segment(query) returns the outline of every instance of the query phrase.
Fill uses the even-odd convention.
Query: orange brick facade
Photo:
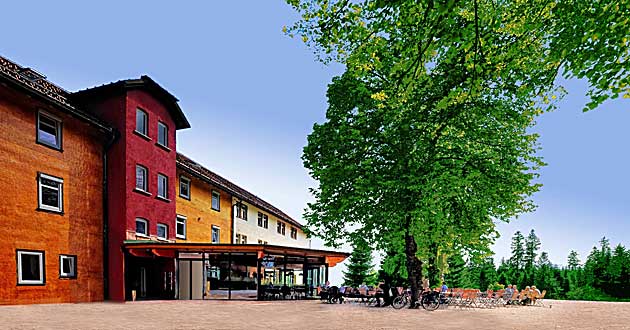
[[[197,178],[178,168],[177,173],[177,179],[176,192],[177,196],[176,205],[176,211],[178,215],[182,215],[186,217],[186,239],[177,239],[177,242],[202,243],[210,243],[211,239],[212,225],[220,227],[220,243],[229,243],[232,236],[232,217],[231,210],[232,196],[226,192]],[[179,192],[181,176],[191,180],[191,189],[190,200],[181,197]],[[212,209],[212,190],[220,193],[220,211]]]
[[[0,242],[0,304],[54,303],[65,302],[86,302],[103,300],[103,158],[104,135],[86,123],[71,117],[46,104],[40,103],[5,85],[0,85],[0,145],[0,185],[3,191],[0,206],[0,236],[4,238]],[[45,271],[45,283],[41,285],[22,286],[17,284],[17,267],[16,249],[44,251]],[[38,211],[38,198],[37,177],[39,171],[63,179],[63,214]],[[60,118],[63,123],[63,152],[36,143],[36,112],[42,109]],[[75,279],[60,279],[59,254],[77,255],[77,275]]]

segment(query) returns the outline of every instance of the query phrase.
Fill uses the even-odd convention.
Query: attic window
[[[20,76],[32,82],[34,82],[45,79],[47,77],[34,70],[30,68],[24,68],[19,71]]]

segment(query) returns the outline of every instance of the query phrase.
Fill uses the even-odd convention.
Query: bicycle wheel
[[[400,309],[406,306],[408,302],[407,301],[406,297],[402,296],[398,296],[393,300],[392,305],[392,307],[395,309]]]
[[[422,296],[421,304],[423,308],[424,309],[428,311],[433,311],[439,308],[440,303],[438,297],[434,295],[427,295],[423,297]]]

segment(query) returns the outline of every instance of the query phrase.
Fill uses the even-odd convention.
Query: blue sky
[[[281,28],[295,20],[296,16],[284,1],[195,1],[166,3],[161,1],[110,1],[97,4],[84,1],[47,2],[41,1],[16,1],[3,4],[5,14],[0,22],[1,35],[0,54],[22,65],[34,68],[65,89],[72,91],[116,80],[148,74],[177,96],[192,125],[191,129],[178,132],[178,150],[267,200],[298,219],[310,198],[307,188],[314,184],[303,167],[300,156],[313,123],[323,121],[326,107],[325,90],[332,77],[342,71],[340,66],[325,66],[316,62],[311,52],[299,41],[282,35]],[[542,241],[542,249],[548,252],[553,263],[564,263],[569,250],[576,248],[583,260],[593,245],[604,235],[614,244],[621,243],[630,247],[630,100],[609,101],[596,111],[581,113],[586,85],[578,81],[569,81],[566,85],[569,92],[557,111],[540,116],[535,130],[541,134],[542,155],[549,165],[541,171],[542,190],[534,197],[539,206],[537,211],[498,227],[502,235],[494,247],[498,258],[509,255],[509,239],[516,230],[527,232],[534,227]],[[338,280],[340,268],[336,267],[332,277]]]

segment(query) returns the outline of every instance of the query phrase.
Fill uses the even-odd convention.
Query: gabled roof
[[[55,105],[61,110],[79,119],[89,123],[109,133],[113,133],[113,128],[91,114],[80,109],[70,102],[69,97],[69,93],[60,87],[47,80],[45,76],[30,68],[23,67],[1,56],[0,57],[0,81],[6,82],[19,90],[35,97],[41,101]]]
[[[153,96],[163,104],[169,112],[173,119],[176,125],[176,129],[183,129],[192,127],[188,121],[178,103],[179,100],[147,75],[143,75],[138,79],[131,79],[121,80],[114,82],[78,91],[71,94],[72,99],[80,103],[84,100],[88,100],[95,97],[104,96],[123,91],[130,90],[139,89],[147,92]]]
[[[236,197],[259,208],[272,214],[282,220],[287,222],[300,229],[303,229],[301,224],[279,209],[257,196],[204,167],[181,153],[177,153],[177,166],[182,169],[193,175],[230,193]]]

